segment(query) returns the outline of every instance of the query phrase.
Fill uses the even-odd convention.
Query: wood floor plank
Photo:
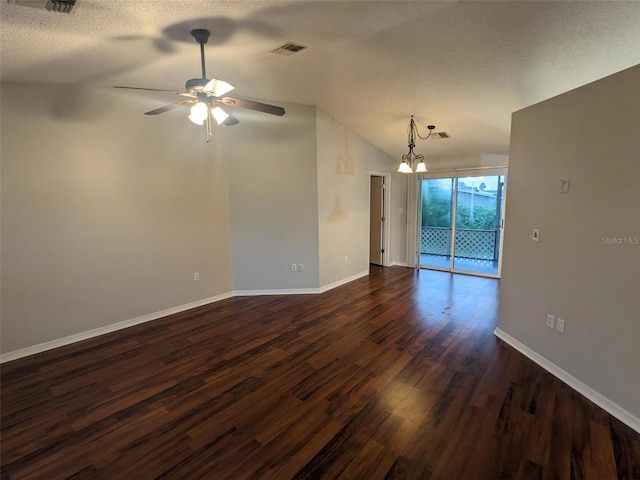
[[[0,463],[2,480],[27,479],[261,479],[475,479],[640,479],[640,436],[494,336],[499,284],[497,280],[402,268],[372,268],[370,275],[319,295],[283,295],[232,298],[1,365],[1,424]]]

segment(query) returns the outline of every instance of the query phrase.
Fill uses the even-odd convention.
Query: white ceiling
[[[1,2],[1,77],[3,81],[104,86],[122,85],[182,90],[187,79],[200,77],[199,47],[188,32],[195,27],[213,31],[206,48],[207,74],[236,85],[235,95],[276,103],[282,101],[316,105],[397,159],[406,151],[408,115],[414,114],[423,134],[431,122],[453,138],[419,144],[415,150],[428,156],[453,156],[508,152],[511,112],[640,63],[640,2],[584,1],[406,1],[162,0],[78,0],[72,14],[54,13]],[[310,48],[289,57],[267,53],[289,40],[306,45]],[[171,94],[154,93],[158,106],[175,101]]]

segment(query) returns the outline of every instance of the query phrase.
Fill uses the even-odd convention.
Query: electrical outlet
[[[547,318],[546,323],[547,327],[552,329],[554,328],[554,324],[555,318],[553,315],[549,314],[547,314]]]
[[[194,281],[199,281],[200,277],[199,276],[199,272],[195,272],[193,275],[194,279]]]
[[[292,272],[296,272],[297,270],[297,264],[291,264],[291,270]]]
[[[344,258],[345,263],[349,261],[349,258],[346,254]]]
[[[562,319],[558,318],[557,320],[556,329],[558,332],[563,333],[564,333],[565,329],[565,321]]]

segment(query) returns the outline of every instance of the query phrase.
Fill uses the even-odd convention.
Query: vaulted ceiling
[[[427,124],[436,124],[436,131],[446,131],[452,138],[420,144],[417,150],[427,156],[453,156],[508,152],[511,112],[640,63],[640,2],[598,1],[413,1],[157,0],[78,0],[71,14],[57,13],[1,1],[1,77],[3,81],[101,86],[126,85],[183,91],[186,79],[200,77],[199,48],[189,33],[192,28],[207,28],[213,33],[206,47],[207,76],[222,79],[236,86],[235,95],[272,102],[293,102],[316,105],[393,157],[398,157],[406,151],[406,131],[410,114],[414,114],[423,134]],[[280,56],[269,52],[289,40],[309,47],[291,56]],[[153,93],[150,108],[175,101],[171,93]],[[184,115],[168,111],[179,122],[184,123]],[[594,118],[594,135],[600,120]],[[140,121],[151,121],[141,113]]]

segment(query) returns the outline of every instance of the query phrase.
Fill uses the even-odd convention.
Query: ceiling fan
[[[188,80],[185,86],[186,92],[178,92],[160,89],[136,87],[117,86],[113,88],[166,92],[173,93],[186,98],[144,113],[147,115],[156,115],[183,106],[191,106],[191,112],[188,118],[194,123],[201,125],[206,125],[207,142],[212,135],[211,126],[213,120],[219,125],[231,126],[240,122],[229,111],[227,107],[236,107],[249,109],[269,114],[280,116],[285,114],[284,108],[250,100],[224,95],[235,88],[227,82],[216,79],[207,79],[206,74],[204,47],[210,36],[210,32],[205,29],[195,29],[190,32],[200,47],[202,77]]]

